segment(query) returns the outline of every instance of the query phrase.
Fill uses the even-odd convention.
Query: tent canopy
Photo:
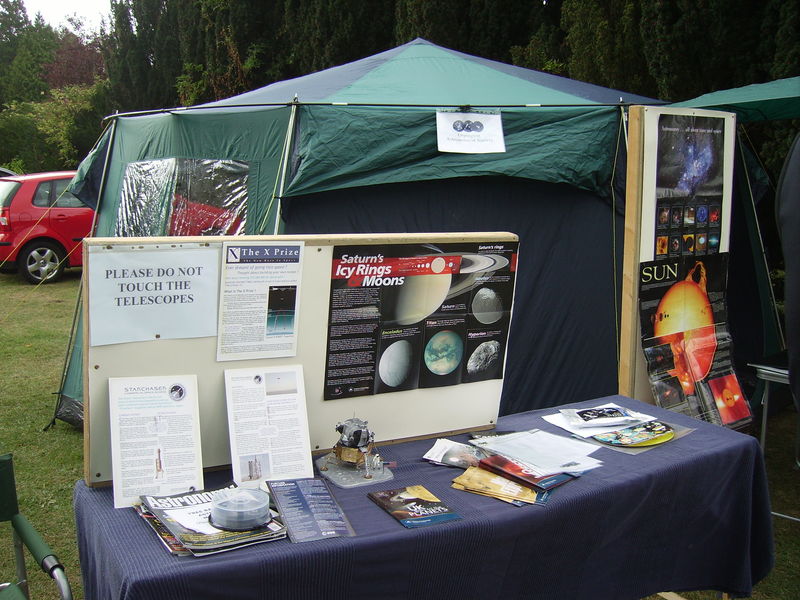
[[[114,116],[115,136],[99,217],[97,235],[114,235],[126,164],[176,157],[195,159],[235,159],[253,165],[248,182],[249,214],[244,230],[250,234],[275,232],[276,196],[288,197],[363,186],[475,176],[510,176],[553,183],[567,183],[605,197],[609,194],[622,105],[658,102],[648,98],[464,54],[418,39],[401,46],[351,63],[271,85],[224,100],[199,106]],[[437,152],[435,121],[436,109],[501,109],[507,152],[481,155]],[[87,201],[99,184],[85,185],[92,161],[105,159],[100,151],[82,164],[73,190],[87,189]],[[283,180],[283,151],[288,146],[294,149]]]
[[[550,105],[581,106],[603,104],[653,104],[656,100],[462,53],[435,45],[423,39],[417,39],[387,51],[343,65],[271,85],[203,106],[216,107],[288,103],[296,99],[301,103],[339,103],[402,106],[503,106]]]
[[[676,107],[703,108],[735,112],[740,123],[800,118],[800,77],[792,77],[759,84],[754,84],[742,87],[727,89],[705,94],[693,99],[672,104]]]
[[[197,218],[185,234],[270,234],[282,227],[290,233],[503,230],[519,233],[521,241],[516,309],[508,344],[504,414],[616,392],[617,290],[622,234],[622,197],[613,195],[614,183],[624,179],[624,160],[623,111],[628,104],[655,104],[655,100],[460,53],[418,40],[355,62],[272,85],[220,101],[194,107],[115,115],[101,142],[81,166],[72,189],[90,198],[99,191],[97,236],[174,235],[192,207]],[[506,152],[478,154],[438,152],[436,110],[497,111],[501,115]],[[79,359],[81,343],[77,342],[60,398],[81,399]],[[215,215],[227,212],[227,198],[245,199],[234,218],[218,227]]]

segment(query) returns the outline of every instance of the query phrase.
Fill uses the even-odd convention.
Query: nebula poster
[[[513,298],[518,242],[493,243],[401,244],[337,246],[333,250],[324,396],[326,400],[423,388],[431,388],[502,378]]]
[[[639,273],[639,311],[642,343],[653,395],[660,406],[725,426],[737,426],[751,419],[751,414],[734,371],[731,336],[727,327],[726,299],[732,170],[733,116],[724,114],[656,111],[648,115],[645,128],[645,164],[643,179]]]
[[[656,172],[656,208],[654,222],[648,225],[654,230],[653,253],[655,260],[669,260],[678,256],[715,254],[720,251],[721,233],[723,217],[723,193],[724,123],[722,119],[713,117],[688,117],[680,115],[661,114],[658,125],[658,154]]]

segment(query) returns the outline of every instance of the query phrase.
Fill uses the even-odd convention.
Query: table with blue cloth
[[[439,599],[637,599],[662,591],[717,590],[744,597],[773,568],[774,556],[768,489],[761,450],[755,438],[617,395],[567,406],[587,407],[614,402],[676,425],[694,429],[691,433],[633,456],[605,447],[592,454],[604,464],[555,490],[546,505],[519,507],[488,497],[456,490],[449,484],[462,470],[433,464],[421,459],[434,440],[418,440],[380,447],[384,460],[396,462],[393,481],[345,489],[331,487],[357,535],[302,543],[280,540],[198,558],[171,556],[133,508],[114,509],[111,487],[89,488],[80,480],[73,491],[85,598],[132,600],[289,599]],[[464,518],[418,529],[406,529],[367,497],[369,491],[416,484],[423,485]],[[570,435],[541,418],[558,410],[553,408],[500,417],[497,431],[541,430]],[[206,487],[224,483],[230,472],[206,473]],[[465,433],[450,439],[467,441]]]

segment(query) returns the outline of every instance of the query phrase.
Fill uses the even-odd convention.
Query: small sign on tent
[[[479,113],[463,112],[437,111],[437,136],[438,148],[439,152],[462,153],[502,153],[506,152],[501,116],[499,112],[483,112]]]

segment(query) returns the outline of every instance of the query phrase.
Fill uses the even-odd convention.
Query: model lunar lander
[[[368,427],[368,422],[354,417],[337,424],[335,429],[340,435],[331,452],[317,459],[316,464],[322,476],[330,480],[335,484],[344,488],[360,486],[389,480],[393,478],[393,474],[384,464],[381,456],[377,453],[374,441],[374,434]]]

